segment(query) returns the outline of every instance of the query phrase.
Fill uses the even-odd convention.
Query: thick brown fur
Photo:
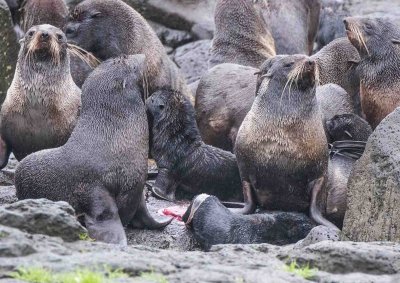
[[[345,25],[348,37],[350,41],[359,52],[361,60],[357,67],[359,74],[361,83],[360,87],[361,105],[367,121],[370,123],[373,129],[389,114],[397,107],[400,106],[400,28],[394,23],[389,20],[379,18],[351,17],[344,20]]]
[[[81,90],[73,82],[70,72],[66,38],[60,29],[47,25],[39,25],[31,28],[26,34],[23,40],[13,81],[9,89],[1,110],[1,136],[8,146],[8,154],[11,149],[19,161],[29,154],[36,151],[63,145],[68,139],[75,125],[81,104],[80,99]],[[1,153],[2,165],[6,165],[9,155]]]
[[[16,170],[15,181],[18,199],[35,198],[45,198],[55,201],[66,201],[72,205],[78,214],[83,215],[83,222],[92,238],[109,243],[128,244],[122,225],[131,225],[138,228],[162,228],[171,221],[157,222],[149,213],[146,206],[143,190],[147,175],[147,164],[149,133],[142,90],[144,63],[145,59],[143,54],[112,59],[101,64],[89,77],[84,84],[82,94],[82,110],[77,124],[70,138],[65,145],[57,148],[40,151],[30,155],[21,162]]]
[[[165,50],[157,36],[153,30],[142,16],[132,8],[120,0],[86,0],[77,5],[71,15],[71,19],[67,26],[66,31],[67,36],[70,42],[75,44],[90,52],[100,60],[104,60],[122,55],[139,54],[144,54],[146,57],[146,92],[151,93],[162,87],[169,87],[184,93],[187,97],[191,98],[190,91],[184,79],[176,65],[169,58]]]
[[[267,59],[275,54],[275,44],[269,27],[262,14],[268,13],[268,5],[266,1],[240,0],[219,0],[216,5],[215,16],[215,24],[216,28],[211,49],[211,58],[208,65],[211,67],[221,63],[234,63],[247,66],[258,67]]]

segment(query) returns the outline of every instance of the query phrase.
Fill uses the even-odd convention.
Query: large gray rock
[[[211,46],[211,40],[201,40],[195,42],[189,43],[176,49],[173,59],[180,68],[182,73],[185,77],[188,84],[195,82],[200,79],[203,74],[208,70],[208,61],[210,57],[209,50]]]
[[[80,235],[87,232],[85,228],[77,221],[73,208],[66,202],[55,202],[45,199],[27,199],[0,207],[0,224],[6,226],[16,228],[34,234],[42,234],[51,236],[60,237],[67,241],[73,241],[78,240]]]
[[[393,241],[400,241],[400,205],[400,120],[400,108],[397,108],[394,112],[384,119],[369,138],[365,151],[362,157],[356,162],[348,182],[348,188],[347,209],[344,222],[343,232],[345,236],[354,241],[378,241],[382,240]]]
[[[339,241],[339,232],[338,230],[334,230],[326,226],[320,225],[321,226],[314,227],[309,233],[303,240],[301,240],[294,245],[295,248],[303,248],[310,245],[320,242],[325,241]]]
[[[8,6],[4,0],[0,0],[0,105],[4,101],[7,91],[11,83],[15,69],[17,59],[18,55],[19,46],[16,35],[13,29],[13,25],[11,15]]]
[[[168,28],[162,25],[155,22],[149,21],[150,26],[151,26],[156,33],[158,37],[164,45],[174,48],[181,46],[193,40],[192,36],[189,32]]]

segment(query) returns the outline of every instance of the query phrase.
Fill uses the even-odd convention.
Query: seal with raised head
[[[88,230],[89,236],[97,240],[111,243],[128,244],[123,225],[131,225],[135,227],[160,228],[166,226],[170,221],[158,222],[152,217],[147,209],[143,190],[147,174],[148,140],[149,142],[148,125],[142,90],[144,62],[144,55],[132,55],[108,60],[95,69],[85,82],[82,94],[82,110],[77,124],[68,142],[63,146],[34,153],[25,158],[16,169],[15,181],[18,199],[35,198],[45,198],[55,201],[66,201],[72,205],[78,214],[83,216],[83,223]]]
[[[194,110],[187,98],[177,91],[164,89],[156,92],[146,102],[149,119],[151,138],[151,154],[157,164],[159,171],[155,184],[152,189],[157,196],[171,201],[175,200],[175,190],[179,188],[193,194],[206,193],[214,195],[225,201],[242,201],[241,181],[235,156],[231,153],[205,144],[202,140],[196,124]]]
[[[141,15],[121,0],[85,0],[77,5],[71,15],[72,20],[67,24],[66,33],[69,41],[76,44],[87,51],[91,53],[100,60],[104,60],[122,55],[143,54],[146,56],[146,87],[149,93],[153,93],[158,89],[164,87],[169,87],[173,89],[178,90],[191,98],[190,91],[182,75],[177,67],[168,56],[162,44],[153,30]]]
[[[319,203],[311,203],[310,185],[313,195],[321,189],[323,178],[327,168],[328,154],[328,146],[322,123],[320,110],[316,98],[316,62],[305,55],[280,55],[266,61],[263,65],[258,78],[257,95],[252,107],[243,122],[239,130],[235,146],[235,151],[242,181],[245,200],[245,206],[238,212],[246,214],[253,213],[257,205],[269,210],[276,210],[305,212],[310,210],[310,215],[317,223],[335,226],[323,217],[318,209]]]
[[[360,54],[361,60],[357,67],[360,78],[360,89],[361,105],[367,121],[370,123],[373,129],[389,114],[400,105],[400,28],[394,23],[387,19],[358,17],[347,17],[344,22],[348,38]]]
[[[275,55],[275,44],[269,27],[262,14],[267,13],[268,5],[266,1],[240,0],[218,0],[216,4],[215,13],[215,32],[210,51],[211,55],[209,62],[210,67],[223,63],[233,63],[247,66],[258,67],[267,59]]]
[[[29,154],[39,150],[61,146],[67,141],[76,123],[81,103],[80,99],[81,91],[73,82],[70,72],[70,64],[67,46],[66,37],[60,29],[49,25],[39,25],[31,28],[22,40],[22,45],[20,50],[14,78],[1,109],[1,123],[0,132],[4,142],[0,156],[0,163],[3,168],[7,163],[11,150],[19,161]]]

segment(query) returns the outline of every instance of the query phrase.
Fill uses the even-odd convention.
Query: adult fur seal
[[[147,209],[143,190],[147,174],[148,138],[148,124],[141,89],[144,64],[145,59],[143,54],[112,59],[101,64],[89,77],[83,86],[82,109],[77,125],[67,143],[61,147],[42,151],[30,155],[21,162],[16,171],[15,181],[18,199],[35,198],[45,198],[55,201],[67,201],[73,206],[78,214],[83,214],[83,221],[91,237],[97,240],[112,243],[127,244],[123,226],[129,224],[136,227],[161,228],[171,221],[158,222],[152,218]]]
[[[275,44],[269,27],[262,14],[267,13],[268,5],[266,1],[232,0],[219,0],[216,5],[215,12],[215,33],[210,52],[211,56],[208,66],[212,67],[221,63],[234,63],[246,66],[258,67],[267,59],[275,55]]]
[[[1,125],[0,130],[1,136],[5,143],[0,153],[0,163],[3,168],[7,163],[11,150],[19,161],[33,152],[48,148],[53,148],[63,145],[68,139],[76,123],[80,107],[80,90],[73,81],[70,73],[66,37],[60,29],[49,25],[40,25],[31,28],[23,38],[14,78],[1,109]]]
[[[222,148],[222,149],[231,151],[235,142],[237,132],[245,116],[250,109],[255,97],[257,78],[254,74],[259,72],[259,68],[254,68],[231,64],[221,64],[211,69],[201,78],[196,94],[195,108],[196,112],[196,118],[203,140],[208,144]],[[311,57],[317,62],[319,72],[320,84],[334,83],[342,87],[350,95],[357,113],[359,113],[359,97],[358,93],[359,87],[359,79],[356,72],[355,67],[360,58],[358,52],[352,45],[347,38],[335,40]]]
[[[207,145],[202,141],[196,124],[193,106],[180,92],[165,89],[155,92],[146,102],[151,130],[151,154],[159,168],[159,173],[152,189],[157,196],[171,201],[175,200],[175,191],[178,187],[193,194],[204,193],[212,194],[223,200],[238,201],[242,200],[241,182],[235,156],[231,153]]]
[[[312,186],[312,194],[315,195],[321,188],[328,161],[328,147],[322,123],[321,116],[315,93],[316,73],[316,65],[315,61],[304,55],[281,56],[267,60],[263,65],[258,79],[257,96],[250,111],[245,118],[239,130],[235,146],[235,151],[242,180],[245,200],[245,207],[239,211],[245,214],[253,213],[257,205],[269,210],[278,210],[304,212],[310,209],[310,216],[318,223],[333,227],[334,225],[321,216],[316,203],[310,203],[312,198],[308,188]]]
[[[77,5],[71,15],[72,19],[67,25],[66,32],[69,41],[75,43],[101,60],[116,57],[123,54],[144,54],[146,57],[146,87],[149,93],[153,93],[158,89],[164,87],[169,87],[184,93],[187,97],[191,97],[190,92],[178,68],[169,58],[156,34],[143,17],[132,8],[120,0],[86,0]]]
[[[357,70],[359,74],[361,82],[360,86],[361,106],[367,120],[374,129],[381,121],[385,117],[400,105],[400,28],[389,20],[377,18],[349,17],[344,20],[347,35],[350,41],[358,51],[361,57],[361,61],[358,65]]]
[[[306,237],[310,230],[314,227],[314,223],[303,213],[291,212],[261,212],[251,215],[243,215],[235,214],[228,210],[216,197],[203,194],[196,196],[183,216],[182,219],[185,223],[193,232],[196,239],[205,250],[209,250],[212,245],[221,244],[247,244],[268,243],[276,245],[285,245],[294,243]]]

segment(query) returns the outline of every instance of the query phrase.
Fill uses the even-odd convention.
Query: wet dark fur
[[[6,166],[11,149],[19,161],[29,154],[39,150],[61,146],[67,141],[76,123],[80,106],[80,90],[73,82],[69,68],[69,58],[65,36],[60,29],[49,25],[39,25],[31,28],[25,36],[19,54],[18,61],[14,78],[1,109],[1,134],[2,138],[8,146],[6,152],[0,152],[1,165]],[[48,39],[42,40],[43,32],[48,34]],[[49,44],[42,48],[41,44]]]
[[[277,56],[265,62],[261,69],[256,99],[251,109],[240,127],[236,142],[235,149],[242,181],[249,184],[254,195],[253,201],[264,209],[305,212],[309,209],[311,197],[308,187],[309,183],[323,176],[327,169],[328,147],[322,123],[321,116],[315,95],[315,64],[306,56],[294,55],[292,56]],[[288,74],[299,64],[306,64],[305,69],[301,73],[297,83],[288,84]],[[314,64],[311,71],[307,64]]]
[[[306,237],[309,232],[314,226],[310,219],[303,214],[292,212],[265,212],[252,215],[240,215],[230,212],[227,208],[222,205],[216,197],[210,196],[203,202],[194,214],[190,224],[190,228],[193,232],[196,239],[202,246],[203,249],[209,250],[212,245],[221,244],[249,244],[268,243],[276,245],[284,245],[294,243]],[[183,217],[183,221],[187,221],[192,208],[192,203]]]
[[[340,114],[342,115],[337,115],[330,119],[326,123],[326,127],[330,142],[348,140],[367,141],[369,136],[372,134],[372,129],[370,125],[362,118],[357,115],[353,114]]]
[[[88,51],[101,60],[104,60],[125,54],[142,54],[146,55],[146,76],[148,93],[152,93],[162,87],[169,87],[182,92],[189,97],[190,91],[187,86],[184,79],[176,65],[169,59],[163,46],[155,33],[143,17],[132,8],[120,0],[86,0],[77,5],[71,15],[72,18],[67,26],[66,32],[68,40],[78,45]]]
[[[169,199],[173,201],[176,187],[185,190],[193,194],[204,193],[212,194],[223,200],[237,201],[241,199],[241,183],[235,156],[231,153],[204,144],[202,140],[196,124],[193,107],[183,95],[175,91],[164,89],[153,94],[146,102],[151,128],[151,154],[159,168],[159,174],[153,189],[163,193]]]
[[[45,150],[30,155],[21,162],[16,171],[15,181],[18,199],[45,198],[55,201],[67,201],[72,205],[78,214],[83,214],[85,224],[91,237],[97,240],[112,243],[126,244],[126,238],[122,225],[130,224],[136,227],[144,227],[159,228],[168,223],[158,223],[150,217],[146,207],[143,191],[147,173],[148,139],[148,124],[141,89],[144,58],[142,54],[105,61],[91,74],[83,86],[81,116],[68,142],[63,146],[55,149]]]
[[[266,1],[240,0],[219,0],[216,5],[215,14],[215,33],[211,50],[211,58],[209,62],[210,67],[223,63],[234,63],[247,66],[258,67],[267,59],[275,54],[275,44],[268,24],[264,19],[263,14],[267,12],[268,6]]]
[[[400,28],[394,23],[387,19],[375,18],[352,17],[345,19],[345,24],[349,40],[357,49],[361,57],[361,61],[357,68],[361,82],[360,90],[362,108],[367,120],[371,125],[373,129],[390,113],[400,105]],[[356,37],[356,29],[360,32],[361,39],[365,42],[365,47],[362,43],[360,39]]]

